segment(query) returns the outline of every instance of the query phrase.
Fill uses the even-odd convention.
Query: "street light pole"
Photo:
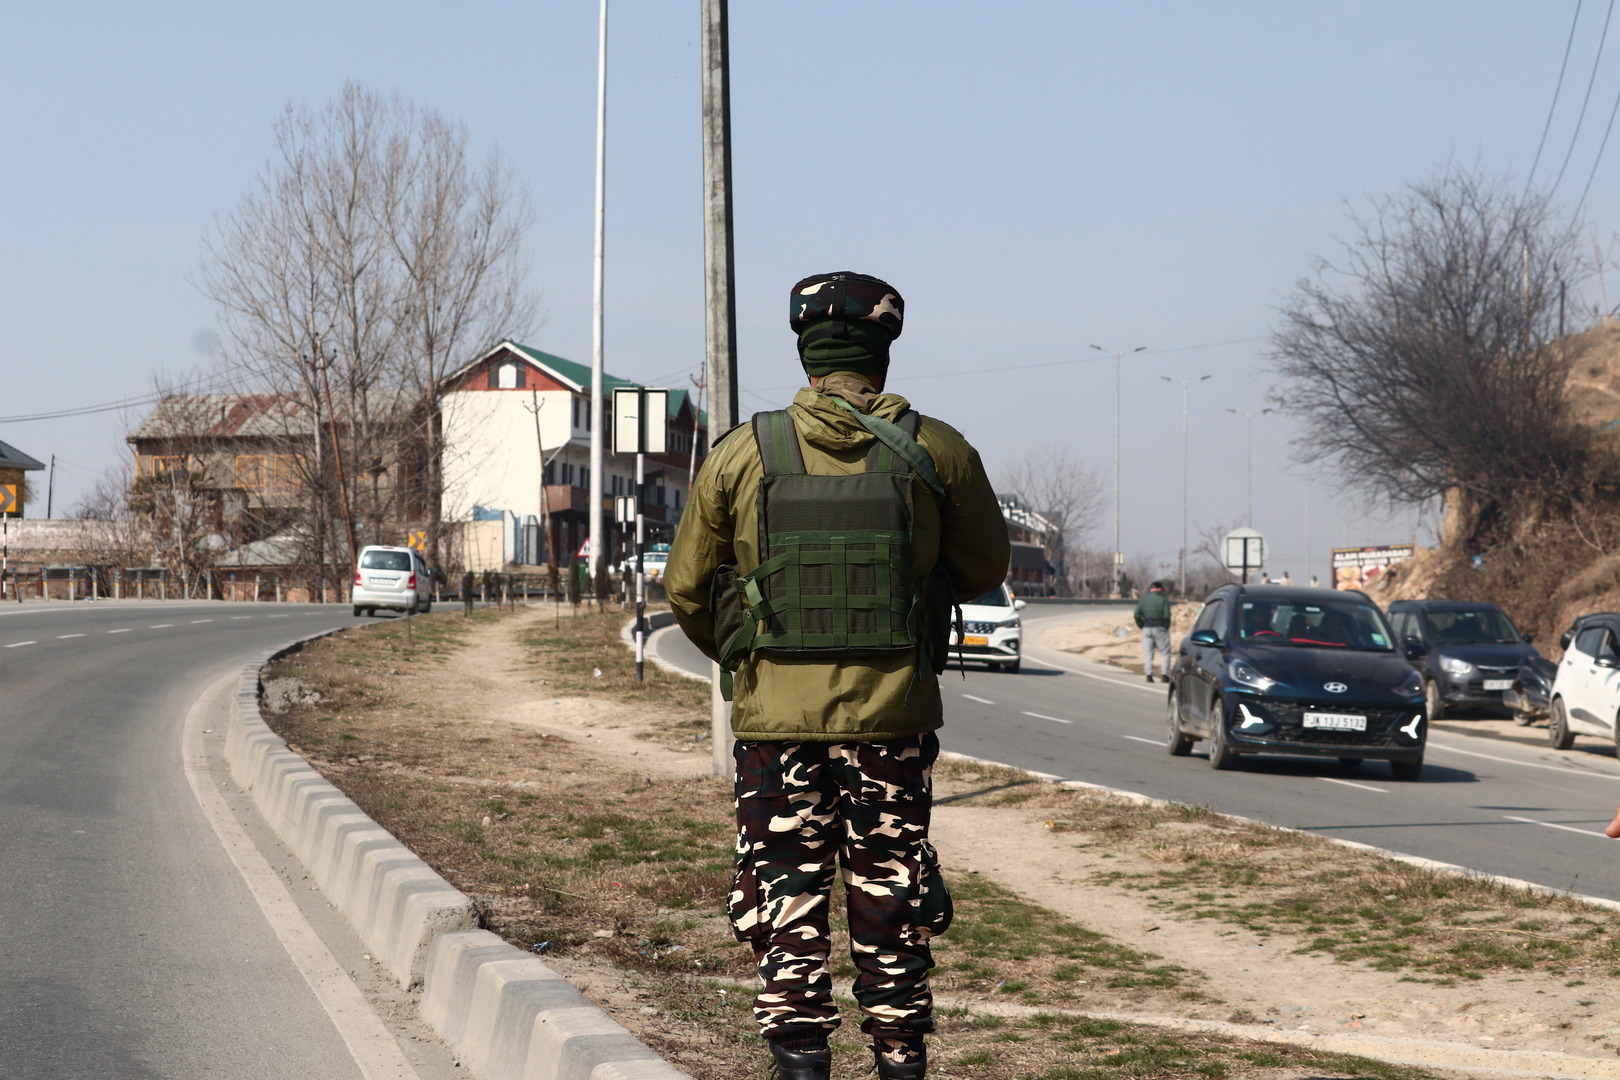
[[[1184,598],[1186,594],[1187,545],[1188,539],[1188,469],[1189,447],[1188,438],[1189,426],[1188,391],[1192,383],[1210,380],[1211,375],[1205,375],[1194,379],[1176,380],[1166,376],[1159,376],[1166,382],[1179,383],[1183,392],[1183,425],[1182,482],[1182,509],[1179,581],[1178,595]]]
[[[1246,426],[1247,462],[1246,466],[1247,484],[1247,504],[1245,526],[1253,528],[1252,418],[1255,412],[1228,408],[1227,412],[1245,417]],[[1262,415],[1278,411],[1272,408],[1266,408],[1259,410]]]
[[[1144,351],[1146,347],[1142,346],[1127,350],[1109,350],[1092,343],[1092,349],[1113,355],[1115,359],[1115,406],[1114,475],[1114,531],[1112,561],[1112,594],[1118,596],[1122,594],[1123,562],[1120,544],[1120,472],[1121,450],[1121,357],[1126,354]]]

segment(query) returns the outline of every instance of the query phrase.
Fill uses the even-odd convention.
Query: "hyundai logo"
[[[1324,684],[1324,690],[1331,693],[1344,693],[1349,689],[1346,683],[1338,682],[1329,682]]]

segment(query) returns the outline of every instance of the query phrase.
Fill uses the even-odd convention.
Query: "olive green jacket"
[[[752,653],[735,673],[732,729],[742,741],[881,741],[937,729],[943,723],[938,681],[929,671],[917,676],[915,648],[833,661]],[[758,567],[757,492],[764,468],[748,423],[717,443],[699,473],[673,542],[663,581],[678,621],[687,636],[711,659],[719,659],[710,609],[710,585],[718,566],[729,564],[745,575]],[[942,557],[958,601],[971,600],[1005,581],[1010,549],[1006,524],[977,452],[950,425],[924,417],[916,440],[930,454],[946,492],[943,498],[915,477],[914,565],[919,574],[927,574]],[[862,472],[873,435],[830,399],[832,392],[874,415],[894,422],[909,404],[894,394],[876,394],[862,378],[837,373],[798,393],[789,411],[798,433],[806,468],[810,474],[839,475]]]

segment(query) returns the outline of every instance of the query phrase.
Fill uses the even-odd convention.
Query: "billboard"
[[[1412,556],[1414,549],[1412,543],[1397,545],[1368,546],[1356,548],[1336,548],[1332,550],[1331,563],[1334,589],[1360,589],[1372,583],[1391,566]]]

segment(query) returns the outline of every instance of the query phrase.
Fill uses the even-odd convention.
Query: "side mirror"
[[[1208,629],[1199,629],[1192,632],[1188,637],[1192,644],[1203,646],[1215,646],[1220,644],[1219,636],[1215,631]]]
[[[1527,644],[1533,644],[1534,639],[1532,634],[1527,633],[1522,635],[1521,640]]]
[[[1404,645],[1405,657],[1409,660],[1418,660],[1428,656],[1429,648],[1419,638],[1406,638]]]
[[[1027,601],[1020,599],[1015,599],[1014,604],[1014,609],[1020,611],[1027,607]]]
[[[1613,669],[1620,667],[1620,663],[1613,657],[1599,657],[1594,659],[1594,665],[1600,668]]]
[[[1560,649],[1567,650],[1573,637],[1573,631],[1567,630],[1561,634],[1559,641]]]

